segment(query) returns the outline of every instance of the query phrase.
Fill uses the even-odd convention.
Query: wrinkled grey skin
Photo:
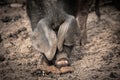
[[[71,2],[68,0],[27,0],[27,12],[31,22],[32,30],[31,38],[32,42],[34,48],[39,51],[39,52],[44,54],[48,61],[52,61],[54,59],[55,55],[59,53],[59,51],[63,56],[63,57],[67,57],[66,54],[68,53],[64,52],[62,51],[65,51],[63,47],[66,46],[73,46],[74,44],[74,35],[79,34],[77,33],[79,29],[78,28],[76,20],[74,16],[75,14],[73,13],[76,13],[75,6],[74,0],[70,0],[73,2]],[[71,8],[72,4],[74,6],[73,9]],[[62,52],[66,55],[63,55],[61,52]],[[57,50],[58,52],[56,52]],[[60,56],[61,58],[61,55]],[[59,59],[59,56],[58,57]]]

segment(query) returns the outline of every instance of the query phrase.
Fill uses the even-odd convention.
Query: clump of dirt
[[[1,62],[5,61],[5,57],[2,55],[0,55],[0,62]]]
[[[1,36],[1,33],[0,36],[0,44],[3,40]]]
[[[110,6],[105,6],[100,9],[102,15],[101,16],[101,20],[98,21],[96,16],[94,12],[90,13],[88,18],[87,25],[88,42],[86,45],[82,46],[75,46],[74,50],[71,52],[73,53],[70,59],[71,59],[72,63],[72,67],[74,68],[74,72],[70,73],[62,74],[53,74],[49,72],[46,72],[37,67],[39,65],[37,65],[39,61],[40,56],[39,52],[38,52],[32,48],[31,42],[29,34],[31,33],[31,26],[28,18],[26,14],[26,10],[22,8],[18,7],[16,8],[5,5],[4,7],[0,7],[0,35],[0,80],[120,80],[120,11],[117,11],[114,7]]]
[[[9,22],[13,19],[9,16],[4,16],[6,17],[2,18],[2,22]]]

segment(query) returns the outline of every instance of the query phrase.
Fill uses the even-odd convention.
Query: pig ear
[[[49,33],[49,36],[51,43],[49,43],[49,47],[50,46],[47,52],[45,52],[45,55],[49,61],[53,59],[55,55],[57,47],[57,43],[58,43],[57,37],[55,32],[51,30]]]
[[[39,52],[44,54],[46,58],[50,61],[54,58],[56,52],[57,46],[57,39],[56,35],[54,31],[50,30],[44,34],[45,33],[41,33],[41,31],[38,31],[40,30],[36,28],[31,34],[31,40],[34,48],[39,51]],[[49,32],[49,36],[47,35]]]
[[[65,35],[67,31],[66,27],[64,30],[63,28],[67,26],[62,26],[65,24],[62,24],[59,29],[58,34],[58,50],[61,51],[63,50],[63,43],[65,39]]]

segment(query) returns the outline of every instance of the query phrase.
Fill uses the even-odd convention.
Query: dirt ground
[[[33,74],[34,71],[37,67],[37,63],[39,59],[39,53],[32,48],[30,38],[30,31],[31,33],[30,23],[26,13],[26,9],[18,7],[18,8],[11,7],[7,5],[3,7],[0,7],[0,80],[120,80],[120,11],[117,11],[114,7],[110,6],[105,6],[100,8],[101,16],[101,20],[98,21],[96,16],[94,12],[90,13],[88,18],[87,25],[88,43],[84,46],[75,46],[74,50],[73,50],[71,59],[72,63],[72,65],[74,68],[74,72],[70,73],[63,74],[57,75],[59,74],[50,74],[52,73],[42,74]]]

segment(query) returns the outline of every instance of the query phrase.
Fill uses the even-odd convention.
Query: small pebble
[[[9,5],[11,6],[9,7],[18,8],[23,6],[23,4],[16,3],[13,3]]]

